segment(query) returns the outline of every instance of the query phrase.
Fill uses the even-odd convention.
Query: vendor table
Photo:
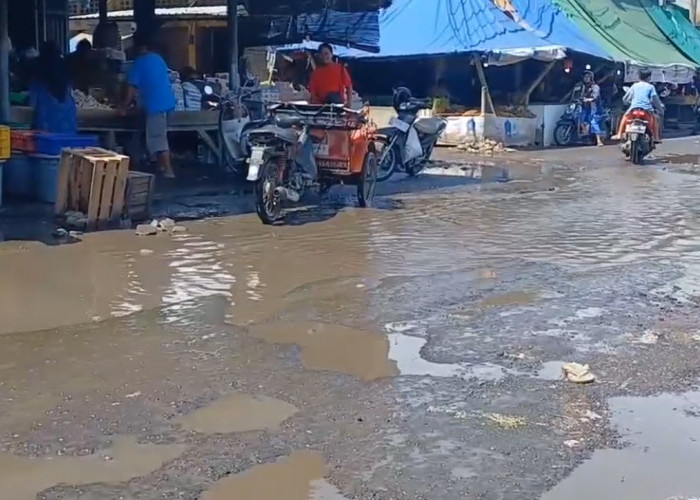
[[[697,97],[692,95],[678,95],[676,96],[670,96],[664,99],[663,102],[666,108],[665,118],[664,120],[665,124],[671,128],[679,128],[681,123],[693,123],[695,119],[695,114],[692,109],[695,105],[697,101]]]
[[[99,134],[104,136],[104,146],[109,149],[115,150],[117,133],[129,133],[141,136],[144,130],[144,117],[140,114],[128,114],[124,116],[112,109],[78,109],[78,127],[79,131]],[[174,111],[169,115],[168,126],[168,132],[196,132],[207,147],[212,152],[219,163],[221,163],[222,155],[219,138],[219,113],[215,111]],[[11,121],[21,123],[31,123],[32,119],[33,108],[16,106],[11,108]]]

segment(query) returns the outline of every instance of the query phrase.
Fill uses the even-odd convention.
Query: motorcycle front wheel
[[[281,200],[275,191],[279,184],[280,175],[279,166],[276,158],[271,158],[266,161],[261,168],[260,176],[255,185],[255,202],[256,212],[263,224],[273,224],[279,220],[281,216]]]
[[[397,162],[397,158],[396,149],[391,146],[391,140],[387,137],[377,137],[375,140],[375,147],[377,152],[378,164],[378,173],[376,181],[381,182],[385,181],[391,177],[396,170]]]
[[[556,145],[561,146],[567,146],[572,143],[574,129],[574,125],[571,123],[560,123],[556,125],[554,132],[554,141]]]

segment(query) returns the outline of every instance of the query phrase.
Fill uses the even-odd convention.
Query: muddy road
[[[699,145],[692,141],[669,141],[646,167],[626,166],[613,148],[515,155],[480,165],[447,155],[448,167],[417,180],[397,180],[387,185],[374,210],[356,210],[341,192],[319,207],[292,214],[288,226],[263,227],[252,213],[188,223],[186,233],[137,238],[131,231],[92,234],[76,244],[52,246],[18,241],[0,243],[0,499],[118,499],[291,500],[614,499],[659,500],[700,496],[700,478],[694,470],[700,455],[700,392],[695,392],[700,371],[700,329],[697,322],[700,290]],[[597,380],[580,386],[562,379],[563,362],[588,363]]]

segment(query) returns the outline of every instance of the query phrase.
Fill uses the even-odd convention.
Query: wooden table
[[[86,132],[98,134],[104,136],[104,146],[108,149],[114,150],[117,144],[116,133],[129,133],[136,136],[141,137],[144,131],[144,117],[140,114],[129,114],[125,116],[112,109],[78,109],[78,128],[80,132]],[[222,162],[222,152],[219,139],[219,111],[174,111],[169,115],[168,126],[168,132],[195,132],[213,154],[218,162]],[[32,123],[33,107],[13,106],[11,110],[11,121],[22,123]]]

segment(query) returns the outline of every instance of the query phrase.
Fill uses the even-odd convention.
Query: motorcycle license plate
[[[389,125],[396,128],[402,132],[407,132],[410,127],[410,125],[402,120],[399,119],[395,117],[392,117],[389,123]]]
[[[251,152],[251,155],[249,159],[249,166],[247,178],[248,181],[254,181],[258,180],[260,168],[264,161],[264,148],[256,148],[254,147]]]
[[[646,131],[646,127],[644,125],[630,124],[632,125],[627,125],[626,129],[626,133],[631,133],[642,134]]]

